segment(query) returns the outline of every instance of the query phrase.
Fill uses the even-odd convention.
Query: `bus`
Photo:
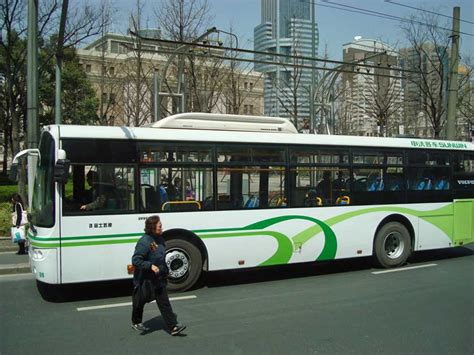
[[[195,285],[203,271],[242,269],[370,256],[383,268],[402,266],[415,251],[461,246],[474,241],[474,145],[469,142],[438,140],[301,134],[284,118],[260,117],[194,113],[185,113],[168,117],[148,127],[119,127],[52,125],[43,128],[38,149],[24,151],[18,155],[36,155],[37,163],[28,237],[31,268],[39,284],[56,285],[131,278],[127,271],[137,241],[143,233],[145,218],[158,213],[162,221],[167,245],[166,261],[170,269],[169,288],[174,291],[188,290]]]

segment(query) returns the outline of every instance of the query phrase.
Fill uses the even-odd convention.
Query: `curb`
[[[23,273],[27,273],[31,272],[31,269],[29,263],[21,263],[19,264],[0,265],[0,275],[15,274]]]
[[[0,252],[13,252],[18,251],[18,246],[14,245],[10,246],[6,246],[0,247]]]

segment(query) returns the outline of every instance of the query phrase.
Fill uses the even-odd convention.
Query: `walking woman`
[[[169,271],[165,259],[165,241],[162,235],[162,224],[158,215],[154,215],[146,219],[145,224],[145,233],[136,244],[135,251],[132,257],[132,263],[135,268],[133,278],[134,288],[132,296],[133,305],[132,314],[132,328],[138,331],[142,332],[150,330],[142,322],[144,306],[146,302],[143,298],[141,290],[141,286],[145,280],[150,281],[154,288],[156,302],[162,316],[171,336],[179,335],[186,327],[177,324],[177,316],[173,311],[170,303],[167,291],[167,279]]]
[[[24,217],[25,213],[24,213],[24,204],[22,199],[19,194],[15,193],[11,199],[12,209],[12,213],[14,217],[12,219],[14,226],[18,228],[26,224],[27,222]],[[26,247],[25,249],[26,239],[21,239],[23,240],[18,241],[19,249],[17,254],[26,254]]]

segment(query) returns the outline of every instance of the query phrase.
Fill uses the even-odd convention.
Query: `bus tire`
[[[172,239],[166,242],[166,262],[170,272],[168,279],[168,290],[176,292],[186,291],[195,285],[201,275],[203,262],[201,253],[197,246],[187,240],[179,239]]]
[[[394,267],[403,265],[411,254],[411,242],[410,233],[404,225],[398,222],[389,222],[382,226],[375,236],[374,247],[374,254],[377,265],[386,268]]]

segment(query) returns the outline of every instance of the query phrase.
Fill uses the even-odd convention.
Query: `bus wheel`
[[[378,265],[386,268],[398,266],[404,264],[411,253],[411,242],[410,235],[406,227],[400,223],[396,222],[389,222],[382,227],[377,233],[375,238],[374,249],[375,258]]]
[[[197,281],[201,274],[203,262],[202,260],[202,256],[198,248],[190,242],[180,239],[172,239],[166,242],[167,251],[166,254],[166,263],[169,269],[168,288],[171,291],[185,291],[191,288]]]

